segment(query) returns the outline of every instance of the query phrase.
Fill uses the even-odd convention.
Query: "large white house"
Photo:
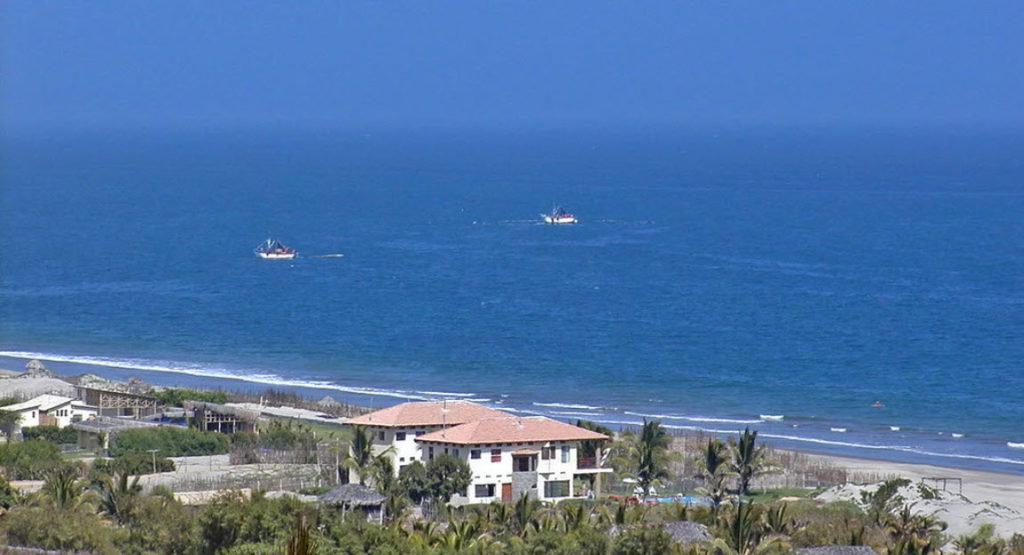
[[[23,402],[0,407],[0,410],[19,414],[20,418],[13,430],[15,434],[23,428],[46,425],[62,428],[74,422],[88,419],[97,415],[98,409],[73,398],[49,394],[45,394]]]
[[[609,436],[540,416],[525,417],[506,416],[479,420],[439,430],[417,437],[416,441],[422,445],[424,463],[442,454],[449,454],[467,463],[472,471],[472,481],[466,496],[471,504],[499,500],[510,502],[524,494],[543,500],[558,500],[575,496],[574,479],[583,476],[611,472],[611,469],[600,468],[600,460],[579,458],[578,453],[579,442],[589,440],[607,440]]]
[[[428,462],[440,454],[449,454],[467,463],[472,471],[472,482],[464,496],[472,503],[500,500],[511,501],[524,494],[544,500],[557,500],[581,494],[574,488],[574,478],[591,477],[612,471],[602,467],[599,458],[584,459],[578,456],[579,441],[610,439],[605,435],[540,416],[521,417],[466,401],[406,402],[404,403],[351,419],[348,424],[362,426],[371,433],[374,454],[387,452],[397,471],[414,461]]]
[[[350,419],[348,424],[361,426],[371,432],[375,454],[380,454],[390,447],[394,449],[390,455],[396,472],[413,461],[424,461],[421,455],[421,446],[414,439],[432,431],[487,418],[511,416],[506,413],[467,401],[439,401],[435,402],[407,402]]]

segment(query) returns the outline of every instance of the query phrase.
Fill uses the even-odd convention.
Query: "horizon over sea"
[[[378,408],[407,399],[463,398],[522,413],[631,426],[651,417],[672,428],[734,434],[749,425],[774,445],[850,455],[1024,474],[1024,131],[987,129],[593,129],[569,131],[419,130],[297,131],[5,134],[0,152],[0,368],[17,369],[37,357],[62,374],[89,372],[120,378],[135,374],[156,384],[234,389],[280,386]],[[252,249],[270,235],[299,250],[293,261],[260,261]],[[581,223],[556,227],[539,223],[554,202],[574,213]]]

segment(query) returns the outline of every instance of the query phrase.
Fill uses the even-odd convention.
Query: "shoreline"
[[[542,415],[561,420],[590,420],[615,428],[640,426],[642,418],[661,420],[664,426],[675,434],[699,433],[725,437],[738,434],[743,427],[753,424],[763,441],[778,449],[855,460],[869,460],[901,465],[920,465],[956,471],[975,471],[1024,478],[1024,459],[1005,459],[968,454],[931,452],[893,446],[880,446],[820,437],[792,435],[788,427],[797,428],[787,417],[786,422],[656,415],[617,409],[596,409],[577,404],[532,402],[506,403],[504,399],[496,400],[480,398],[467,393],[446,393],[442,390],[402,392],[397,390],[387,391],[372,387],[347,386],[338,384],[292,381],[270,375],[237,376],[233,375],[212,375],[210,371],[167,368],[150,368],[146,365],[112,362],[108,364],[102,359],[75,360],[83,357],[38,357],[59,376],[71,376],[86,373],[96,374],[106,378],[124,381],[131,377],[138,377],[153,385],[168,387],[181,387],[239,393],[257,393],[273,390],[291,392],[314,401],[329,396],[343,403],[374,410],[402,402],[433,399],[454,398],[476,402],[514,413]],[[7,352],[0,356],[0,367],[17,368],[32,359]],[[592,410],[617,410],[617,414],[603,415]],[[884,453],[890,457],[871,456]],[[868,437],[884,438],[883,434]]]
[[[997,535],[1008,536],[1014,533],[1024,533],[1024,475],[1014,473],[898,461],[796,448],[783,445],[769,437],[758,442],[769,448],[769,460],[773,455],[784,455],[777,461],[783,474],[804,473],[811,467],[839,471],[843,477],[838,486],[829,486],[827,491],[860,487],[893,478],[904,478],[915,484],[922,483],[936,489],[944,489],[963,501],[945,504],[941,517],[948,522],[956,535],[972,532],[980,523],[991,522],[997,525]],[[173,376],[165,376],[167,380],[154,380],[156,386],[212,390],[209,385],[198,380],[172,380]],[[686,456],[685,444],[692,439],[721,434],[679,430],[673,434],[683,440],[681,453]],[[267,392],[270,388],[244,381],[248,386],[243,392],[236,388],[233,392],[250,394]],[[293,394],[310,401],[317,402],[317,397],[291,387],[274,390]],[[96,373],[106,378],[122,380],[124,372],[101,372]],[[21,373],[13,370],[0,369],[0,380]],[[770,472],[766,477],[765,488],[783,487],[777,483],[773,484]],[[58,376],[67,377],[74,374],[55,371]],[[352,403],[358,408],[374,409]],[[992,517],[993,512],[999,513],[999,517]]]
[[[813,460],[841,468],[855,475],[878,475],[886,479],[893,477],[907,478],[914,482],[919,482],[923,479],[962,479],[962,493],[959,487],[952,483],[947,484],[947,490],[959,493],[973,501],[992,501],[1012,509],[1024,515],[1024,476],[1012,474],[980,470],[954,468],[924,464],[896,462],[885,460],[826,454],[809,451],[796,451]]]

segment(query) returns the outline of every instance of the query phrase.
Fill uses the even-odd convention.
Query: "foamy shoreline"
[[[809,426],[800,425],[801,436],[794,434],[799,417],[771,415],[767,418],[724,418],[675,414],[615,408],[614,404],[591,405],[573,402],[546,402],[535,400],[478,397],[472,393],[454,392],[430,387],[413,391],[284,378],[270,373],[253,373],[242,375],[213,367],[156,361],[83,356],[70,356],[18,351],[1,351],[0,366],[19,369],[30,359],[38,358],[57,373],[66,376],[91,373],[122,381],[134,376],[154,385],[257,393],[270,389],[284,389],[312,399],[330,395],[345,403],[376,409],[401,402],[445,398],[458,398],[489,405],[512,413],[537,414],[559,419],[581,418],[598,422],[613,428],[639,426],[644,418],[661,420],[664,427],[679,433],[707,433],[724,437],[738,434],[746,426],[753,426],[764,440],[779,448],[803,452],[819,452],[834,456],[856,459],[863,456],[888,455],[892,457],[876,459],[899,464],[907,464],[982,471],[1024,477],[1024,460],[962,453],[941,453],[919,448],[905,448],[898,445],[874,445],[839,433],[827,434],[827,428],[816,436]]]

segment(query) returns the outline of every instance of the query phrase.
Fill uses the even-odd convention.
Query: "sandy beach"
[[[838,456],[807,453],[808,457],[845,469],[853,474],[867,474],[907,478],[915,482],[930,478],[960,479],[962,483],[962,495],[975,502],[986,501],[995,502],[1024,514],[1024,476],[955,468]],[[953,480],[948,480],[946,488],[954,493],[960,493],[960,485]],[[941,488],[941,482],[928,481],[929,486]]]
[[[984,523],[993,524],[997,535],[1006,536],[1024,532],[1024,476],[1009,474],[918,464],[913,464],[811,453],[804,453],[811,460],[847,470],[856,482],[856,476],[910,479],[913,483],[906,501],[914,504],[915,510],[932,515],[948,524],[946,533],[953,537],[971,533]],[[863,486],[849,484],[828,490],[822,497],[827,500],[843,499],[856,500]],[[938,490],[946,489],[939,499],[927,500],[913,495],[919,482]]]

